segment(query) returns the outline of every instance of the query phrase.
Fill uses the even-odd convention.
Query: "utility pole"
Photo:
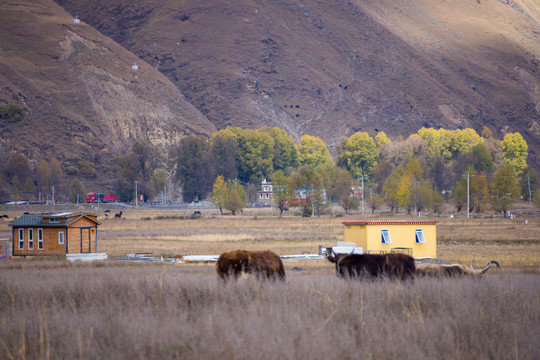
[[[469,203],[470,199],[469,190],[469,172],[467,172],[467,216],[468,220],[470,217],[469,210],[470,208]]]
[[[135,181],[135,193],[136,207],[138,207],[138,181]]]
[[[362,201],[362,214],[363,216],[365,211],[364,204],[364,176],[362,173],[362,199],[361,197]]]

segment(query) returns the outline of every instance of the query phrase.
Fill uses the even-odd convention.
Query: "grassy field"
[[[97,263],[69,263],[61,259],[20,259],[0,263],[0,359],[200,359],[226,358],[243,359],[308,359],[353,358],[378,359],[457,358],[536,359],[540,357],[540,238],[540,218],[518,219],[471,219],[440,217],[438,228],[438,256],[448,261],[483,266],[491,259],[498,260],[503,267],[491,270],[483,279],[418,279],[410,284],[388,281],[350,281],[337,279],[332,264],[324,261],[285,263],[287,282],[257,282],[250,278],[225,284],[217,280],[214,264],[173,264],[164,262],[137,264],[110,260]],[[122,219],[105,218],[100,208],[99,251],[108,253],[111,258],[135,252],[150,252],[157,256],[193,254],[216,254],[233,249],[271,249],[280,254],[317,253],[319,243],[330,247],[343,237],[343,221],[360,219],[360,215],[328,215],[312,218],[304,218],[288,213],[281,219],[273,209],[250,209],[238,216],[221,216],[214,211],[204,211],[201,219],[185,219],[194,211],[142,209],[125,209]],[[7,220],[0,221],[0,238],[11,236]],[[362,218],[376,220],[382,217],[369,215]],[[411,218],[404,216],[390,216],[395,220]],[[11,218],[20,212],[8,213]]]
[[[7,359],[333,359],[538,359],[540,335],[540,274],[490,274],[482,279],[456,278],[438,280],[427,278],[405,283],[382,280],[373,282],[336,279],[335,274],[305,271],[287,271],[287,282],[257,282],[252,278],[223,284],[209,266],[138,265],[113,262],[94,264],[75,264],[46,261],[28,261],[14,266],[0,265],[0,358]]]
[[[342,222],[360,219],[377,220],[384,218],[393,220],[412,219],[405,215],[341,215],[326,215],[319,217],[303,218],[290,212],[281,217],[275,209],[246,209],[243,214],[236,216],[221,216],[217,210],[202,210],[202,219],[188,219],[194,209],[171,209],[131,208],[123,209],[123,218],[105,217],[102,209],[87,209],[97,213],[102,224],[98,230],[99,251],[107,253],[111,257],[123,256],[128,253],[149,252],[157,256],[170,257],[189,254],[217,254],[234,249],[270,249],[281,255],[298,254],[304,252],[317,253],[319,244],[334,246],[338,240],[342,240],[344,229]],[[490,260],[498,260],[503,266],[502,271],[540,272],[540,215],[529,217],[526,225],[523,217],[514,219],[492,218],[471,218],[427,217],[421,218],[438,220],[438,256],[448,261],[483,266]],[[0,222],[0,238],[12,237],[7,221]],[[44,210],[30,208],[6,213],[11,217],[18,216],[24,211],[39,212]],[[332,266],[316,261],[311,266]],[[72,211],[72,209],[62,209],[58,211]]]

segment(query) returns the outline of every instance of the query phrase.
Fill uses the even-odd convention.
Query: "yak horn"
[[[500,268],[500,264],[496,261],[493,260],[491,261],[487,264],[486,268],[481,271],[480,274],[483,274],[487,272],[490,268],[492,264],[494,264],[498,267]]]

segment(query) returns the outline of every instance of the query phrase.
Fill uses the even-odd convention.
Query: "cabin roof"
[[[61,226],[63,227],[68,226],[75,221],[83,217],[85,217],[99,225],[102,224],[97,220],[97,216],[95,214],[91,214],[78,212],[72,212],[70,213],[34,214],[26,214],[26,213],[10,222],[8,226],[27,227],[39,226],[42,227],[57,227]],[[54,223],[44,222],[45,218],[49,219],[52,218],[56,218],[63,219],[63,221],[56,222]]]

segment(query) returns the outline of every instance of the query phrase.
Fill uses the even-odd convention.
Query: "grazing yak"
[[[494,263],[498,268],[500,265],[497,261],[491,260],[484,269],[478,270],[473,269],[471,265],[471,268],[461,264],[440,264],[422,263],[416,264],[416,274],[420,276],[439,277],[466,276],[480,276],[486,273]]]
[[[238,250],[234,250],[223,253],[218,259],[216,263],[216,269],[219,276],[224,280],[226,280],[231,277],[237,280],[243,273],[255,275],[258,279],[285,280],[285,275],[283,263],[280,257],[270,250],[260,251]]]
[[[367,276],[373,278],[385,276],[391,278],[396,278],[401,280],[414,279],[416,270],[414,259],[409,255],[398,253],[392,253],[390,254],[341,254],[334,256],[328,256],[327,259],[331,262],[335,263],[337,276],[343,278],[350,278]]]

